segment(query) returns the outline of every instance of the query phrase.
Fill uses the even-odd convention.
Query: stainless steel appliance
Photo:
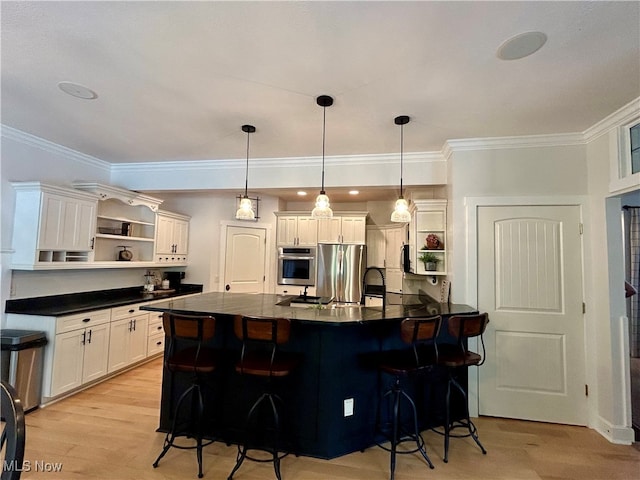
[[[366,249],[364,245],[333,244],[318,244],[318,263],[317,272],[316,295],[326,297],[333,297],[336,302],[351,303],[357,303],[361,301],[362,291],[362,282],[366,264]]]
[[[311,286],[315,286],[316,268],[316,247],[278,247],[278,284],[283,285]]]

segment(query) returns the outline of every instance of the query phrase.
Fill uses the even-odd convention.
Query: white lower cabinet
[[[148,329],[147,350],[147,357],[149,357],[164,351],[165,337],[162,320],[162,314],[156,315],[159,312],[150,312]]]
[[[101,377],[107,374],[107,365],[109,342],[109,322],[104,324],[60,334],[55,336],[55,350],[53,358],[53,366],[50,392],[47,396],[53,397],[64,393]]]
[[[122,309],[113,309],[112,313],[111,332],[108,355],[108,373],[114,372],[146,358],[147,354],[148,332],[149,312],[141,312],[135,307],[125,307]],[[118,318],[123,316],[119,312],[125,310],[131,312],[125,314],[124,318]]]
[[[52,333],[53,341],[52,349],[53,353],[48,372],[45,365],[45,386],[43,394],[46,397],[54,397],[95,380],[107,374],[107,367],[110,325],[110,309],[60,317],[55,318],[55,326]]]

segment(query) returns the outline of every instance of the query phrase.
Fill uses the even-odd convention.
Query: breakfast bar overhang
[[[302,354],[302,364],[283,386],[285,433],[293,441],[293,453],[328,459],[368,448],[376,443],[376,417],[381,391],[389,380],[379,374],[373,361],[378,352],[408,347],[400,341],[399,326],[403,318],[442,315],[443,321],[439,342],[447,343],[446,322],[451,315],[477,313],[476,309],[467,305],[435,302],[426,295],[399,295],[385,306],[367,307],[356,305],[340,305],[296,307],[288,306],[292,296],[213,292],[141,307],[145,310],[192,315],[213,315],[216,319],[216,330],[213,345],[225,352],[225,359],[215,378],[205,390],[205,401],[209,413],[203,427],[205,436],[230,443],[241,442],[247,397],[252,393],[233,369],[242,345],[233,332],[233,319],[239,315],[287,318],[291,320],[291,340],[281,349]],[[436,366],[428,375],[427,381],[418,382],[420,425],[423,429],[443,424],[445,377]],[[168,381],[168,372],[165,367],[163,374],[162,396],[159,431],[168,431],[171,423],[170,408],[186,385],[176,377],[173,392]],[[453,417],[463,415],[462,405],[453,405]],[[353,412],[346,411],[345,401],[353,406]]]

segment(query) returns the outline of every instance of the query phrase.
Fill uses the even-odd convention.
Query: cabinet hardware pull
[[[84,345],[85,345],[86,339],[86,332],[83,332],[82,337],[81,344]]]
[[[159,346],[162,345],[162,341],[159,341],[155,344]]]
[[[133,321],[133,331],[137,330],[136,329],[136,324],[137,320],[135,318]]]
[[[86,323],[90,321],[91,320],[90,318],[86,318],[81,321]]]
[[[92,335],[92,331],[90,328],[87,342],[88,343],[90,344],[91,342]]]
[[[163,327],[162,326],[158,326],[157,329],[158,330],[162,330]]]
[[[135,309],[131,309],[130,308],[129,313],[134,313],[135,311]]]
[[[90,247],[92,251],[94,248],[95,241],[95,237],[92,237],[90,243]]]
[[[132,322],[134,321],[130,320],[129,319],[129,324],[128,331],[131,332],[132,330]]]

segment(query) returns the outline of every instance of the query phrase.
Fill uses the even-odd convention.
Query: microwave
[[[316,247],[278,247],[278,254],[277,268],[278,272],[278,285],[315,286],[316,268]]]

